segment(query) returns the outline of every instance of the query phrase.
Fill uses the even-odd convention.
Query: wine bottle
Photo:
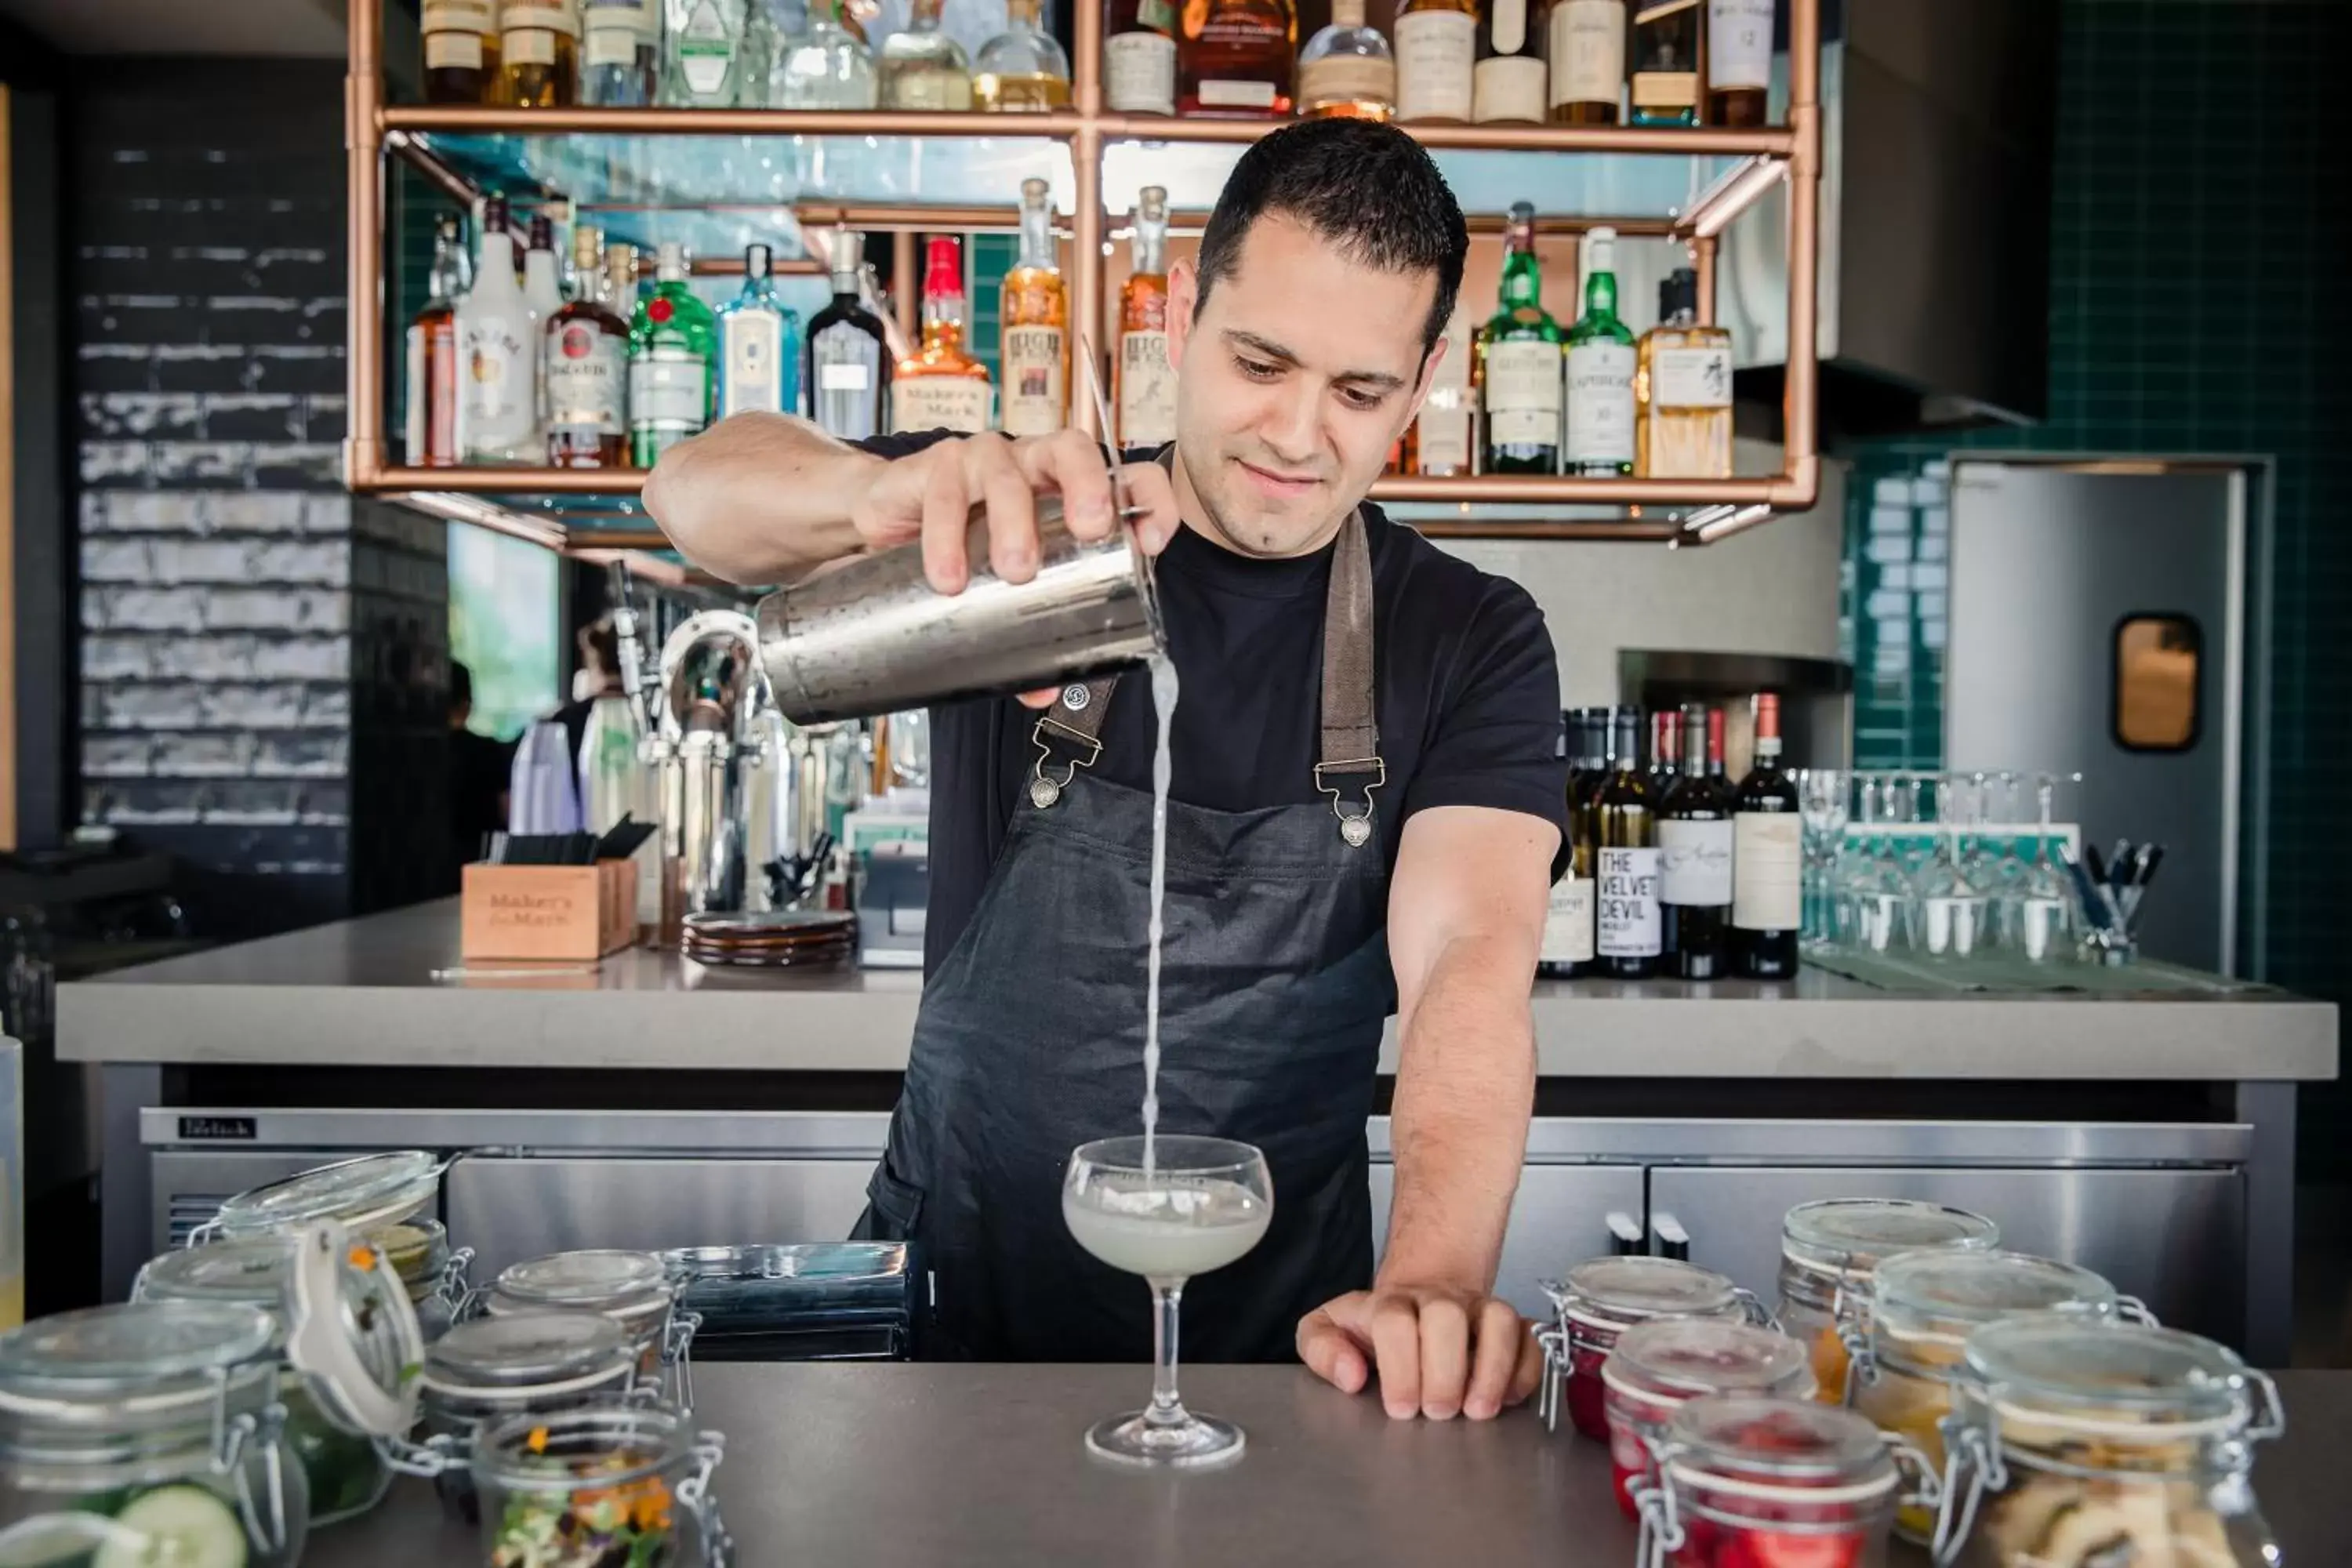
[[[1692,704],[1684,712],[1685,762],[1677,777],[1660,803],[1661,900],[1664,946],[1672,955],[1670,972],[1686,979],[1712,979],[1727,972],[1727,927],[1733,894],[1734,833],[1731,792],[1724,774],[1724,716],[1721,710]]]
[[[1611,773],[1594,798],[1596,875],[1596,947],[1602,973],[1619,979],[1643,979],[1656,974],[1662,952],[1661,913],[1658,897],[1659,866],[1654,793],[1640,768],[1641,710],[1628,707],[1616,710],[1612,728]]]
[[[1791,977],[1797,970],[1802,908],[1802,847],[1798,791],[1780,766],[1780,700],[1769,691],[1755,697],[1755,761],[1734,796],[1734,889],[1732,952],[1735,973],[1748,978],[1777,979]]]
[[[1589,815],[1581,805],[1587,772],[1590,718],[1584,710],[1561,713],[1560,752],[1570,763],[1566,791],[1568,863],[1552,887],[1539,950],[1538,973],[1548,978],[1570,978],[1591,973],[1594,960],[1593,871]]]

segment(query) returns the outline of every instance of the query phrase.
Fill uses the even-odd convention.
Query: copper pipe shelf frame
[[[381,54],[383,0],[350,0],[345,130],[348,174],[349,416],[342,468],[350,489],[389,496],[557,549],[630,551],[659,547],[657,531],[626,525],[572,527],[562,515],[516,510],[479,498],[499,495],[632,495],[643,482],[638,470],[408,468],[391,462],[384,424],[387,346],[382,247],[385,156],[400,156],[456,200],[475,193],[432,147],[433,133],[720,135],[989,136],[1066,142],[1074,171],[1074,212],[1063,228],[1072,240],[1072,320],[1095,345],[1106,342],[1103,251],[1113,235],[1101,198],[1102,161],[1107,144],[1244,144],[1267,132],[1267,123],[1108,112],[1102,100],[1100,0],[1074,0],[1073,109],[1045,113],[569,108],[549,110],[386,104]],[[1402,126],[1431,149],[1718,156],[1739,159],[1683,212],[1669,219],[1546,215],[1540,232],[1574,237],[1597,225],[1685,242],[1699,274],[1700,320],[1715,321],[1717,236],[1767,191],[1785,181],[1789,191],[1788,356],[1783,385],[1784,471],[1772,477],[1716,480],[1520,477],[1383,478],[1371,489],[1374,499],[1412,501],[1622,506],[1634,513],[1622,520],[1428,520],[1416,525],[1439,536],[1664,541],[1669,546],[1707,544],[1818,500],[1817,320],[1822,113],[1819,99],[1820,0],[1790,0],[1790,102],[1786,127],[1752,130],[1417,123]],[[813,201],[790,205],[801,222],[891,233],[904,261],[919,229],[1009,229],[1017,222],[1012,205],[913,205]],[[1092,400],[1073,397],[1072,423],[1093,434]],[[1496,232],[1496,215],[1473,215],[1473,233]],[[1675,520],[1638,515],[1643,509],[1689,508]],[[1171,226],[1196,228],[1205,214],[1178,213]],[[740,265],[706,261],[698,273],[726,274]]]

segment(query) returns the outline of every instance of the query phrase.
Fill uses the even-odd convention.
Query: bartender
[[[1190,261],[1170,268],[1169,353],[1178,374],[1173,447],[1113,472],[1088,437],[899,435],[847,446],[790,416],[738,415],[665,454],[644,490],[649,510],[688,559],[739,584],[788,583],[832,558],[920,540],[930,584],[948,595],[968,584],[967,511],[984,507],[990,568],[1018,584],[1038,566],[1034,493],[1058,492],[1072,533],[1102,539],[1125,508],[1155,574],[1181,697],[1174,718],[1158,1089],[1162,1131],[1230,1136],[1265,1150],[1276,1194],[1271,1231],[1244,1259],[1187,1285],[1186,1354],[1208,1360],[1299,1359],[1348,1392],[1376,1383],[1390,1415],[1490,1418],[1533,1390],[1540,1362],[1526,1323],[1493,1289],[1531,1110],[1534,1068],[1529,994],[1566,795],[1553,644],[1530,596],[1391,522],[1364,498],[1433,383],[1468,249],[1464,217],[1434,164],[1410,136],[1381,124],[1331,119],[1276,130],[1239,159]],[[1112,683],[948,706],[934,716],[927,980],[902,1091],[861,1233],[919,1243],[934,1279],[937,1328],[953,1352],[983,1359],[1146,1359],[1151,1344],[1148,1291],[1083,1253],[1063,1226],[1058,1183],[1074,1145],[1139,1126],[1156,717],[1140,671]],[[1402,1043],[1391,1109],[1395,1186],[1383,1255],[1374,1274],[1366,1138],[1385,1016],[1394,1010]]]

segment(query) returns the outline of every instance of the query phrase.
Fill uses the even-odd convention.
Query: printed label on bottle
[[[1490,342],[1486,353],[1484,388],[1488,442],[1494,445],[1559,444],[1562,400],[1560,345],[1539,340]]]
[[[1568,350],[1567,457],[1568,463],[1631,463],[1634,454],[1633,380],[1635,367],[1635,347],[1610,341],[1574,345]]]
[[[1717,90],[1769,88],[1771,77],[1775,0],[1708,0],[1707,72],[1709,87]]]
[[[1122,334],[1118,372],[1118,434],[1121,446],[1128,447],[1158,447],[1174,439],[1175,406],[1175,376],[1168,356],[1168,334],[1165,331],[1136,330]]]
[[[1177,50],[1173,38],[1151,32],[1129,32],[1110,37],[1105,47],[1106,93],[1108,108],[1118,111],[1174,114]]]
[[[893,382],[893,429],[901,433],[942,429],[975,434],[988,428],[991,389],[986,383],[968,376],[905,376]]]
[[[500,14],[500,32],[505,33],[560,32],[577,37],[581,29],[580,15],[573,0],[532,0],[529,3],[505,5]]]
[[[1138,21],[1146,28],[1154,28],[1172,36],[1177,29],[1178,11],[1173,0],[1138,0]]]
[[[461,413],[469,456],[520,447],[530,440],[536,390],[523,321],[500,316],[478,315],[461,320]]]
[[[1626,18],[1622,0],[1560,0],[1551,10],[1548,44],[1550,61],[1550,100],[1555,105],[1578,102],[1618,103],[1623,83]]]
[[[1471,467],[1471,419],[1465,395],[1459,390],[1442,391],[1433,388],[1417,418],[1416,447],[1418,472],[1425,476],[1467,475]]]
[[[1539,961],[1546,963],[1570,963],[1588,962],[1594,957],[1594,883],[1590,879],[1576,878],[1571,871],[1552,885],[1539,947]]]
[[[405,467],[419,467],[426,463],[426,416],[429,391],[426,382],[426,334],[424,326],[413,324],[406,330],[404,382],[405,396],[404,444]]]
[[[1003,350],[1003,428],[1007,436],[1050,436],[1064,427],[1066,399],[1064,373],[1065,333],[1057,327],[1015,326],[1004,328]]]
[[[628,405],[632,429],[657,428],[691,433],[701,430],[708,421],[710,370],[702,357],[683,347],[656,347],[630,360],[628,374]]]
[[[1724,345],[1692,347],[1662,347],[1654,355],[1652,376],[1652,405],[1664,408],[1717,408],[1729,406],[1732,401],[1733,374],[1729,349]]]
[[[1631,79],[1630,92],[1632,104],[1635,109],[1660,110],[1688,110],[1695,105],[1696,97],[1696,77],[1695,72],[1636,71]]]
[[[951,69],[930,67],[900,69],[886,79],[887,106],[899,109],[928,111],[966,110],[972,107],[971,86],[969,75]]]
[[[553,66],[557,57],[556,33],[543,29],[527,28],[506,31],[503,40],[503,60],[508,67],[525,66]]]
[[[868,366],[865,363],[835,362],[820,365],[818,372],[819,389],[827,392],[864,392],[869,390],[872,379]]]
[[[427,34],[445,31],[471,32],[480,36],[491,34],[496,28],[496,9],[492,0],[425,0],[420,16],[421,30]]]
[[[1276,100],[1276,87],[1272,82],[1227,79],[1205,79],[1198,84],[1198,98],[1202,105],[1208,107],[1231,107],[1271,110]]]
[[[636,64],[639,50],[646,45],[635,33],[620,28],[604,28],[592,22],[582,47],[585,64],[591,68],[614,67],[632,68]]]
[[[484,40],[480,35],[468,32],[448,32],[425,35],[424,41],[425,64],[427,69],[455,69],[478,70],[481,68],[484,56]]]
[[[569,431],[587,431],[614,436],[624,434],[623,400],[627,372],[624,341],[609,335],[590,323],[572,321],[549,335],[544,369],[548,423]]]
[[[1474,70],[1474,121],[1480,122],[1505,121],[1542,122],[1546,117],[1545,91],[1547,76],[1545,63],[1539,57],[1523,56],[1496,56],[1478,63]]]
[[[1468,120],[1473,107],[1473,68],[1476,52],[1476,17],[1462,11],[1422,11],[1399,16],[1394,25],[1394,49],[1397,83],[1397,115],[1401,120]]]
[[[1802,924],[1801,821],[1795,813],[1739,813],[1734,816],[1735,846],[1733,925],[1745,930],[1776,931],[1795,930]]]
[[[1304,108],[1333,103],[1389,103],[1396,94],[1397,68],[1393,61],[1354,56],[1329,56],[1306,64],[1298,72],[1298,100]]]
[[[766,310],[740,310],[723,315],[720,322],[722,373],[719,416],[744,411],[782,412],[782,318]]]
[[[1680,906],[1719,907],[1732,902],[1734,884],[1734,827],[1729,820],[1664,820],[1657,825],[1661,864],[1660,902]]]
[[[714,0],[698,0],[683,26],[672,39],[679,69],[691,94],[708,96],[722,91],[734,58],[735,42]]]
[[[815,384],[810,395],[811,416],[829,434],[845,440],[859,440],[881,434],[882,409],[876,390],[882,374],[880,342],[856,325],[838,321],[812,335],[812,357]]]
[[[1622,957],[1655,956],[1662,952],[1662,921],[1659,896],[1659,850],[1655,848],[1601,848],[1597,851],[1597,951],[1603,956]]]
[[[591,41],[600,33],[626,36],[635,43],[657,44],[660,32],[659,0],[587,0],[583,20]]]

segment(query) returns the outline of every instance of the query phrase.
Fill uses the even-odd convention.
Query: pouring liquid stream
[[[1144,1176],[1148,1186],[1155,1175],[1155,1139],[1158,1107],[1156,1079],[1160,1058],[1159,1026],[1165,877],[1167,808],[1171,775],[1171,740],[1172,719],[1179,695],[1179,676],[1171,659],[1160,654],[1148,662],[1158,726],[1152,773],[1153,798],[1148,938],[1146,1037],[1144,1049],[1145,1088],[1141,1109]]]

